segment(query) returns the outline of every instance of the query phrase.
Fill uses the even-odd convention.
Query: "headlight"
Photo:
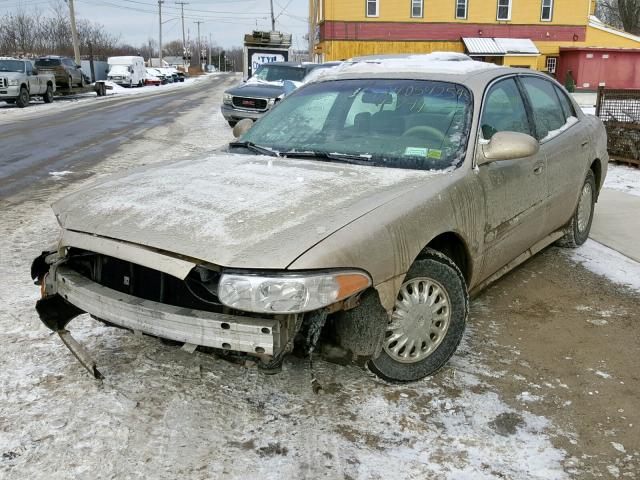
[[[19,81],[16,79],[9,79],[8,81],[8,85],[11,86],[15,86],[19,85]]]
[[[228,105],[232,105],[233,95],[226,93],[224,93],[223,96],[223,103]]]
[[[371,285],[371,280],[369,276],[363,273],[355,271],[343,271],[324,273],[302,273],[277,275],[223,274],[220,279],[218,289],[219,300],[225,305],[232,308],[250,312],[280,314],[297,313],[316,310],[347,298],[365,289]]]

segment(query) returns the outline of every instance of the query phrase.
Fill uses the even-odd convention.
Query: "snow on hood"
[[[65,197],[52,206],[63,228],[114,238],[179,254],[223,266],[243,268],[285,268],[300,255],[334,232],[359,217],[415,187],[425,185],[425,179],[439,176],[438,172],[407,170],[247,155],[222,153],[198,159],[174,161],[142,168],[128,174],[113,178]]]
[[[254,76],[248,79],[245,83],[245,84],[250,85],[268,85],[277,87],[281,87],[285,84],[283,80],[272,81],[268,81],[260,79]]]

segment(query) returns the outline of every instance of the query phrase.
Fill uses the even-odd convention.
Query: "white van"
[[[108,57],[108,63],[109,67],[107,79],[119,85],[131,87],[136,86],[143,86],[146,70],[143,58],[138,56],[120,56],[116,57]]]

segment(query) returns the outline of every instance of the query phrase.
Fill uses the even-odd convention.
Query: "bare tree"
[[[619,28],[636,35],[640,35],[640,0],[600,0],[597,4],[596,13],[598,17],[606,23]]]

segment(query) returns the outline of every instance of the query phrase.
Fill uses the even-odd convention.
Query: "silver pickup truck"
[[[53,102],[53,95],[56,89],[55,77],[51,74],[38,74],[38,72],[30,60],[0,57],[0,101],[4,101],[8,103],[14,103],[19,107],[24,107],[28,105],[31,96],[41,96],[46,104]]]

